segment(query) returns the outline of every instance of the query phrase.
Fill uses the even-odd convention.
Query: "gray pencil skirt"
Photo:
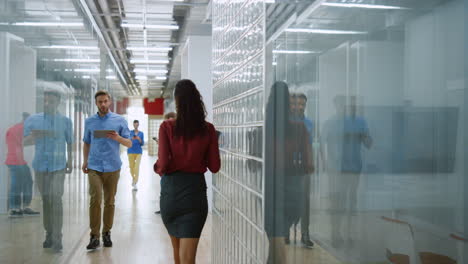
[[[205,223],[207,217],[208,209],[207,196],[206,192],[207,188],[203,173],[195,173],[175,172],[173,173],[164,175],[161,180],[160,209],[163,222],[170,235],[179,238],[199,238]]]

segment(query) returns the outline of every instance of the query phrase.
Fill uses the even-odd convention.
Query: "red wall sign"
[[[144,98],[143,103],[144,108],[145,110],[145,114],[152,115],[163,115],[164,113],[164,98],[153,98],[155,99]]]

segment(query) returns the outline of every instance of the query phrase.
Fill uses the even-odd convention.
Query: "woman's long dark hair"
[[[175,136],[180,136],[186,138],[192,138],[204,132],[206,128],[206,124],[205,120],[206,116],[206,110],[200,94],[194,83],[190,80],[185,79],[178,82],[175,87],[174,96],[176,103],[177,114],[175,130]]]

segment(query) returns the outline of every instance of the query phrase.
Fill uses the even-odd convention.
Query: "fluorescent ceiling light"
[[[134,69],[134,72],[137,73],[154,74],[165,74],[169,71],[165,70],[154,70],[138,69]]]
[[[285,30],[286,32],[305,33],[324,34],[334,34],[338,35],[355,34],[367,34],[367,32],[359,31],[339,30],[319,29],[298,28],[291,28]]]
[[[132,51],[133,56],[140,56],[157,57],[167,57],[167,52],[156,52],[138,51]]]
[[[116,76],[106,76],[106,79],[111,80],[117,79]]]
[[[167,66],[165,65],[136,65],[134,69],[141,70],[146,70],[144,71],[150,70],[148,71],[157,70],[167,70]]]
[[[168,78],[165,76],[159,76],[154,79],[158,80],[165,80]]]
[[[135,51],[171,51],[172,49],[172,47],[127,47],[128,50]]]
[[[82,79],[89,79],[92,77],[89,75],[84,75],[83,74]]]
[[[396,10],[409,9],[409,8],[397,6],[381,5],[366,4],[354,3],[325,3],[321,4],[324,6],[337,7],[356,8],[376,9]]]
[[[100,62],[100,59],[86,59],[70,58],[66,58],[62,59],[54,59],[51,61],[58,62]]]
[[[139,80],[146,80],[149,78],[146,76],[136,76],[136,79]]]
[[[169,63],[169,60],[153,60],[137,59],[131,59],[130,62],[132,63],[136,63],[153,64],[165,64]]]
[[[11,23],[11,25],[16,26],[29,26],[48,27],[84,27],[84,24],[81,22],[14,22],[16,23]]]
[[[165,25],[147,24],[140,24],[126,23],[122,23],[121,26],[127,28],[147,29],[152,29],[171,30],[178,30],[180,26],[176,25]]]
[[[77,50],[75,49],[84,50],[96,50],[99,48],[95,46],[90,46],[66,45],[51,45],[49,46],[39,46],[35,48],[48,49],[72,49]]]
[[[293,50],[273,50],[273,53],[276,54],[306,54],[317,53],[319,52],[313,51],[309,51]]]

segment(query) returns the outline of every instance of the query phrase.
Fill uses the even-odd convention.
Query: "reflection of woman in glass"
[[[312,158],[307,131],[303,123],[299,122],[294,122],[290,120],[290,97],[287,84],[283,82],[275,82],[271,90],[266,112],[266,118],[265,185],[265,230],[269,238],[270,244],[268,263],[286,263],[285,238],[289,235],[287,209],[291,202],[288,196],[288,185],[292,177],[296,176],[296,171],[305,171],[309,173],[313,171]],[[295,156],[302,156],[301,160],[295,159]]]

